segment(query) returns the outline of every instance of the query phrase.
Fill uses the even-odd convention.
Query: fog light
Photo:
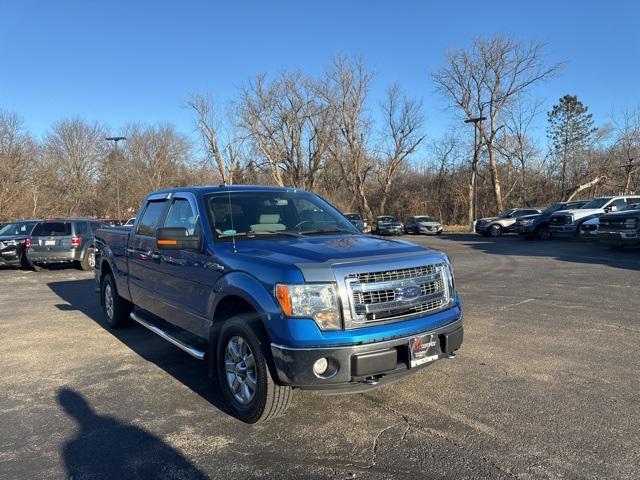
[[[314,363],[313,368],[314,373],[318,376],[322,376],[327,371],[328,367],[328,363],[327,359],[323,357],[319,359]]]

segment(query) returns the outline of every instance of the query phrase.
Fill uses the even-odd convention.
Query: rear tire
[[[119,296],[113,275],[108,272],[103,278],[101,285],[101,301],[106,320],[108,324],[111,328],[121,328],[130,324],[131,320],[129,316],[132,310],[133,306],[129,301]]]
[[[85,254],[80,262],[80,268],[85,271],[90,271],[94,269],[95,265],[95,251],[93,247],[89,247],[85,253]]]
[[[258,333],[259,329],[253,327],[249,318],[238,316],[232,317],[223,324],[218,339],[216,353],[218,380],[225,399],[239,419],[250,424],[262,422],[283,415],[293,401],[293,393],[291,387],[278,385],[273,381],[267,362],[268,343],[262,341]]]

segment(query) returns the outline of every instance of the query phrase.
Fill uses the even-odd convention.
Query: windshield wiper
[[[253,238],[257,236],[270,235],[279,235],[295,237],[299,237],[303,236],[299,233],[285,231],[251,231],[247,232],[223,233],[218,235],[218,238],[243,237]]]

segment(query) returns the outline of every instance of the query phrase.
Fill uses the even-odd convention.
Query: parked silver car
[[[539,214],[541,210],[534,208],[512,208],[501,213],[496,217],[483,218],[477,221],[475,227],[476,232],[484,236],[500,237],[504,233],[516,231],[516,222],[517,218],[529,215]]]
[[[429,216],[413,216],[405,220],[404,225],[404,232],[410,234],[418,234],[441,235],[443,228],[440,222]]]
[[[94,234],[97,229],[108,226],[94,219],[78,218],[70,218],[66,219],[54,219],[41,222],[36,225],[31,234],[31,246],[27,252],[28,259],[35,264],[50,264],[76,262],[83,270],[92,270],[95,264],[94,245]]]

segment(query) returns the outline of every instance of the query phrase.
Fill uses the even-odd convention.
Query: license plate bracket
[[[410,367],[412,368],[427,363],[435,361],[439,358],[438,343],[438,337],[434,334],[424,334],[410,338],[409,342],[410,362]]]

